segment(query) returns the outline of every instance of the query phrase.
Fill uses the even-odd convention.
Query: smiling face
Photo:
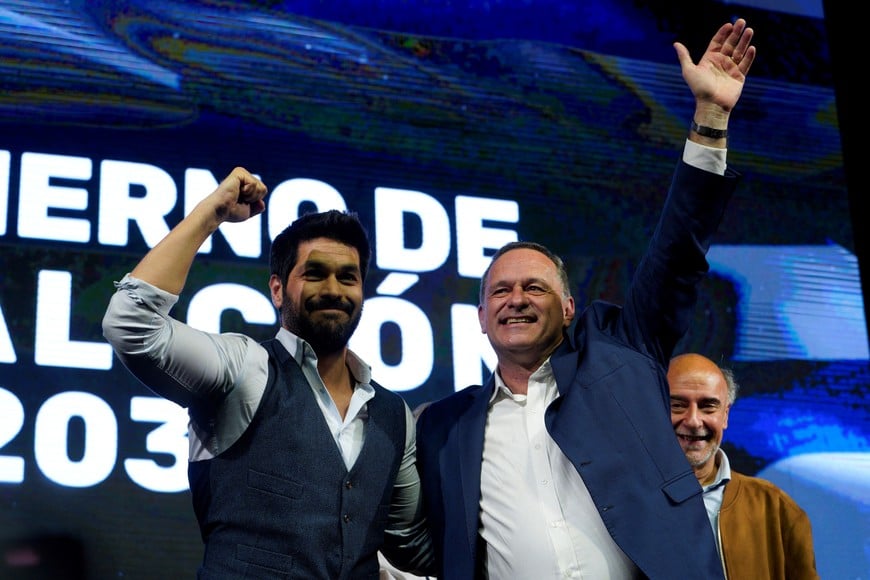
[[[724,432],[727,427],[730,405],[726,380],[720,369],[713,361],[696,354],[686,354],[674,358],[670,363],[667,375],[669,385],[671,406],[671,421],[679,442],[697,477],[702,484],[711,482],[717,470],[715,456],[721,444]]]
[[[298,258],[284,284],[276,274],[269,279],[273,304],[280,310],[282,326],[310,343],[319,357],[338,352],[345,348],[361,317],[363,298],[363,284],[358,251],[353,247],[329,238],[317,238],[299,243]]]
[[[482,301],[478,310],[481,329],[487,335],[494,350],[498,356],[500,365],[509,362],[534,370],[551,354],[562,341],[563,331],[570,323],[574,315],[574,300],[567,293],[559,276],[559,272],[554,262],[541,252],[527,248],[515,248],[497,257],[490,267],[482,292]]]

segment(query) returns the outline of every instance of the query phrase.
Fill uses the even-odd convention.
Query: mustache
[[[307,311],[311,312],[319,310],[341,310],[348,314],[352,314],[355,306],[350,302],[341,298],[328,298],[312,298],[306,302]]]

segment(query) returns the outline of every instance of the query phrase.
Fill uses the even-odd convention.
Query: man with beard
[[[688,353],[673,358],[667,372],[671,405],[671,420],[679,442],[703,489],[703,498],[717,543],[726,578],[749,578],[767,580],[817,580],[819,576],[816,570],[811,525],[807,514],[782,490],[767,480],[742,474],[732,470],[726,455],[720,447],[731,407],[737,397],[738,386],[730,369],[720,367],[710,359],[698,354]]]
[[[369,367],[346,346],[361,317],[364,282],[371,254],[367,233],[355,215],[333,210],[301,216],[276,237],[271,247],[269,287],[273,303],[280,313],[281,326],[275,338],[262,343],[239,333],[206,333],[168,316],[184,286],[198,249],[223,222],[241,222],[265,211],[266,186],[244,168],[237,168],[118,283],[103,320],[103,333],[124,365],[153,392],[188,408],[190,443],[188,477],[205,550],[197,575],[198,579],[256,578],[357,579],[378,577],[378,550],[403,569],[424,572],[431,564],[431,545],[419,503],[419,481],[416,469],[414,418],[403,398],[372,381]]]

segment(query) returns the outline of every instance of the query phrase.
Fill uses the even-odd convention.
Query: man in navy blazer
[[[548,249],[532,242],[511,242],[496,253],[481,280],[479,320],[498,357],[498,367],[486,385],[469,387],[431,404],[418,420],[418,460],[427,515],[434,539],[440,580],[480,578],[541,580],[551,578],[706,580],[724,577],[697,480],[674,437],[670,419],[666,367],[678,340],[687,332],[697,300],[697,286],[709,269],[705,255],[740,175],[724,165],[728,117],[739,98],[755,53],[752,29],[741,18],[718,29],[696,66],[683,44],[674,43],[684,79],[697,101],[692,126],[656,229],[632,280],[623,307],[597,300],[576,316],[563,261]]]

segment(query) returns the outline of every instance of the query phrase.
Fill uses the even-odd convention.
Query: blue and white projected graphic
[[[739,16],[750,21],[759,55],[730,126],[728,162],[744,176],[715,240],[693,327],[681,346],[732,366],[742,387],[723,441],[734,469],[778,483],[806,509],[813,523],[818,569],[824,580],[870,579],[870,356],[824,17],[819,2],[589,2],[342,0],[321,1],[17,0],[0,5],[0,545],[5,569],[35,565],[49,578],[180,578],[193,576],[202,551],[187,488],[187,411],[152,395],[123,368],[101,336],[101,317],[119,279],[237,164],[259,175],[270,188],[266,213],[241,224],[225,224],[202,248],[174,316],[199,328],[271,338],[278,322],[267,288],[269,242],[294,217],[311,209],[347,208],[360,214],[375,244],[364,313],[351,345],[373,366],[373,376],[415,406],[486,379],[496,360],[476,320],[478,280],[495,248],[516,238],[543,242],[565,258],[578,304],[601,298],[619,302],[653,227],[686,137],[694,106],[671,45],[680,39],[697,58],[720,23]]]

